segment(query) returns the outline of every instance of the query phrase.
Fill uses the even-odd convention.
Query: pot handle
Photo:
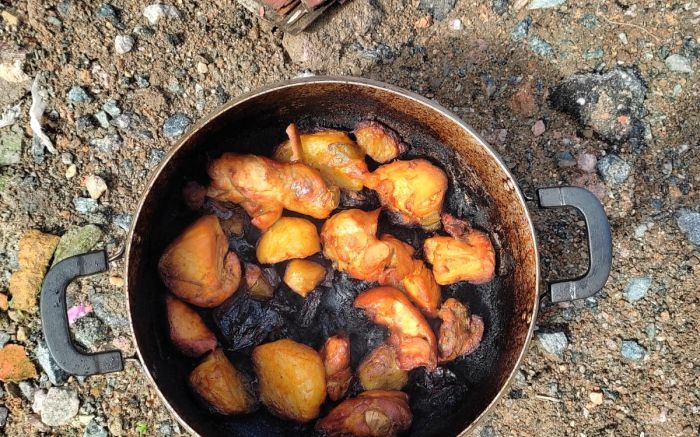
[[[598,198],[589,191],[579,187],[566,186],[538,189],[539,205],[544,208],[573,207],[579,210],[583,214],[587,229],[589,253],[589,268],[584,276],[568,281],[557,282],[550,284],[550,295],[553,303],[586,298],[595,294],[603,288],[609,276],[612,262],[612,242],[610,225],[603,207]]]
[[[70,374],[84,376],[121,371],[123,367],[121,352],[117,350],[112,351],[87,354],[80,352],[75,346],[70,335],[66,299],[66,287],[76,278],[102,272],[107,270],[107,254],[103,251],[96,251],[63,259],[51,268],[45,277],[42,285],[40,301],[40,309],[43,333],[51,355],[60,368]]]

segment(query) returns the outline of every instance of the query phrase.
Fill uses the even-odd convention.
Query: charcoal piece
[[[373,350],[386,341],[388,334],[388,329],[383,326],[373,324],[371,321],[367,320],[365,325],[362,330],[350,334],[351,364],[351,368],[357,368],[362,360]]]
[[[242,262],[251,263],[257,263],[256,250],[255,246],[249,242],[246,238],[237,236],[229,238],[229,250],[237,254],[237,255]]]
[[[367,211],[373,210],[380,207],[379,199],[376,192],[367,188],[363,188],[361,191],[341,190],[340,205],[344,208],[350,209],[355,208],[361,209]]]
[[[445,367],[438,367],[432,374],[421,367],[410,373],[407,391],[410,397],[410,404],[413,415],[427,422],[442,414],[449,412],[463,401],[467,393],[467,387],[454,373]]]
[[[284,324],[284,320],[276,309],[270,304],[252,299],[244,293],[235,294],[215,310],[214,315],[215,322],[231,351],[242,350],[263,343],[270,334],[281,330]]]
[[[319,289],[317,289],[308,294],[304,299],[301,311],[298,313],[297,322],[301,327],[311,327],[315,322],[323,291]]]

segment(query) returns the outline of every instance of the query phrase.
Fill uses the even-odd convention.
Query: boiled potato
[[[326,376],[323,362],[319,354],[309,346],[287,339],[283,339],[258,346],[253,350],[252,357],[253,364],[259,381],[259,387],[261,400],[271,412],[280,417],[304,423],[316,418],[319,414],[321,405],[326,399]]]
[[[386,344],[382,344],[367,355],[357,369],[358,378],[362,386],[365,390],[400,390],[408,383],[408,372],[399,368],[395,349],[390,345]]]
[[[173,296],[167,294],[166,299],[166,310],[170,336],[171,340],[178,350],[185,355],[192,357],[198,357],[207,352],[215,349],[217,342],[216,336],[209,329],[205,324],[200,315],[186,304]]]
[[[284,274],[283,281],[295,292],[304,297],[311,291],[324,279],[326,272],[325,268],[321,265],[315,262],[304,260],[295,259],[288,263]]]
[[[312,255],[320,251],[320,242],[318,233],[315,225],[308,220],[302,218],[292,217],[282,217],[263,234],[258,242],[256,252],[257,258],[260,263],[267,264],[272,264],[296,258],[304,258]]]
[[[220,414],[229,415],[245,414],[253,411],[256,407],[257,403],[251,389],[248,379],[233,366],[224,353],[222,349],[217,349],[208,355],[191,373],[189,377],[189,383],[194,392]]]

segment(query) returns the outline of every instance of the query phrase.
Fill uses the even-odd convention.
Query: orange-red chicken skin
[[[324,365],[326,373],[326,381],[328,397],[333,401],[339,400],[344,396],[348,389],[352,378],[352,372],[350,368],[350,344],[348,335],[335,335],[327,339],[320,352]]]
[[[440,364],[449,362],[460,356],[467,355],[473,352],[479,345],[483,336],[484,330],[484,323],[481,317],[474,315],[470,315],[468,307],[457,300],[453,298],[448,298],[441,307],[438,315],[442,322],[438,335],[438,344],[439,360]]]
[[[366,120],[358,123],[355,127],[354,132],[358,145],[374,160],[380,163],[384,163],[396,158],[397,156],[406,151],[407,147],[393,130],[376,121]]]
[[[328,415],[317,422],[316,429],[330,436],[345,436],[350,435],[358,437],[393,437],[409,429],[413,418],[408,402],[408,395],[399,391],[372,390],[364,392],[354,398],[345,400],[332,410]]]

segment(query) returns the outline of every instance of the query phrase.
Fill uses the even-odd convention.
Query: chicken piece
[[[316,418],[320,412],[320,407],[326,397],[326,376],[323,362],[319,354],[309,346],[287,339],[284,339],[258,346],[252,351],[252,360],[259,382],[259,387],[261,400],[272,413],[282,418],[304,423]]]
[[[251,263],[245,263],[245,279],[246,287],[251,297],[258,300],[267,300],[273,297],[275,289],[260,267]]]
[[[381,163],[385,163],[395,158],[399,155],[407,150],[407,146],[401,140],[396,132],[384,125],[378,122],[370,120],[360,121],[355,127],[354,134],[357,140],[357,144],[375,161]]]
[[[312,261],[295,259],[289,262],[286,267],[283,279],[286,285],[295,292],[303,297],[316,288],[317,285],[325,278],[326,270],[322,265]]]
[[[247,378],[234,367],[221,349],[217,349],[208,355],[191,373],[189,377],[189,383],[193,391],[217,412],[226,415],[235,415],[249,413],[256,409],[257,402],[252,392],[251,385]]]
[[[186,229],[166,248],[159,261],[159,272],[164,283],[174,295],[191,304],[202,307],[216,307],[237,291],[241,276],[241,266],[236,254],[228,250],[228,242],[216,217],[209,215],[200,218]]]
[[[171,340],[178,350],[185,355],[191,357],[198,357],[216,348],[217,342],[216,337],[206,325],[199,314],[182,301],[168,294],[165,299],[169,333]]]
[[[307,165],[319,171],[327,183],[347,190],[360,191],[363,187],[363,180],[368,171],[364,158],[364,153],[345,132],[334,130],[324,130],[300,135],[301,153],[301,161]],[[295,157],[292,139],[279,145],[272,158],[281,162],[293,162]]]
[[[495,251],[487,234],[471,228],[468,223],[460,221],[445,213],[443,217],[443,222],[447,231],[452,233],[452,236],[437,236],[429,238],[424,241],[424,251],[426,258],[433,266],[432,270],[438,284],[442,285],[453,284],[460,281],[467,281],[474,284],[482,284],[491,281],[495,274]]]
[[[387,390],[400,390],[408,383],[408,372],[399,368],[397,359],[396,352],[393,346],[383,343],[376,348],[366,356],[360,364],[357,370],[358,379],[365,390],[374,390],[378,389]]]
[[[329,436],[341,436],[352,435],[358,437],[392,437],[409,430],[413,417],[408,402],[408,395],[399,391],[372,390],[364,392],[354,398],[345,400],[329,412],[327,416],[319,420],[316,425],[316,430],[320,431]]]
[[[400,368],[408,371],[424,365],[428,370],[435,370],[437,363],[437,344],[435,336],[430,326],[420,312],[401,291],[391,287],[377,287],[361,293],[354,301],[354,306],[364,310],[373,322],[387,327],[390,333],[388,343],[396,348]]]
[[[376,234],[380,209],[368,212],[357,209],[351,209],[336,213],[325,222],[322,228],[321,235],[324,256],[332,261],[336,270],[347,273],[353,278],[361,280],[374,281],[378,280],[390,259],[391,253],[389,246],[378,240]]]
[[[283,217],[263,233],[257,244],[256,255],[259,262],[265,264],[272,264],[296,258],[304,258],[313,255],[321,250],[319,237],[316,226],[308,220],[302,218],[292,217]]]
[[[325,367],[327,390],[328,396],[332,401],[336,401],[342,398],[348,390],[352,377],[352,372],[350,368],[350,348],[349,337],[344,334],[329,337],[326,341],[320,352]]]
[[[460,356],[467,355],[473,352],[479,345],[482,339],[484,331],[484,324],[482,318],[475,315],[470,315],[468,307],[463,304],[459,301],[453,298],[448,298],[442,305],[439,311],[438,315],[442,322],[439,330],[438,341],[439,363],[443,364],[449,362]]]
[[[440,214],[448,184],[446,175],[442,170],[423,158],[406,161],[396,161],[381,166],[365,178],[365,185],[378,193],[381,203],[396,215],[400,223],[406,225],[419,225],[427,229],[438,229],[440,222]]]
[[[284,208],[319,219],[327,218],[339,203],[339,190],[327,184],[318,171],[300,162],[282,163],[263,157],[252,155],[240,155],[226,152],[209,166],[208,173],[212,180],[207,192],[208,196],[216,200],[233,202],[241,205],[251,217],[253,225],[263,230],[267,229],[281,217]]]

